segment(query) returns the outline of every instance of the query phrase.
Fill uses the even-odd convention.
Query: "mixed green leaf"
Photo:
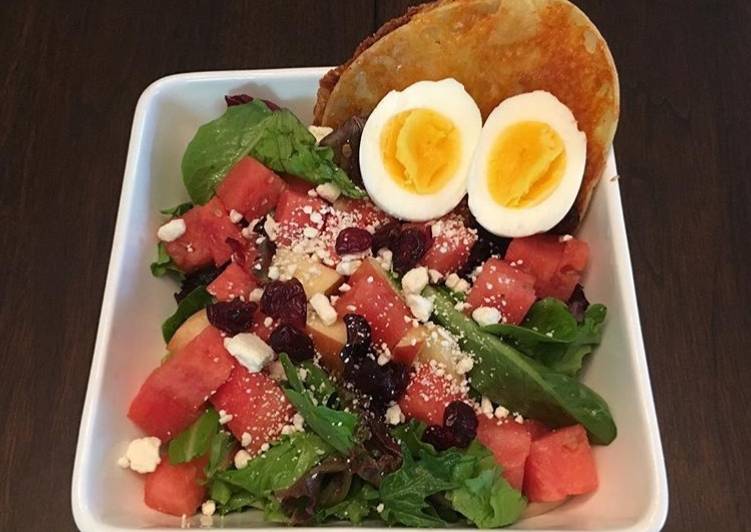
[[[216,188],[234,165],[243,157],[249,155],[273,170],[296,176],[314,184],[334,183],[345,196],[357,198],[366,196],[333,161],[332,148],[317,146],[314,137],[292,112],[286,109],[271,111],[261,100],[255,100],[250,103],[228,107],[222,116],[200,127],[186,149],[182,162],[183,181],[193,202],[204,204],[213,196]]]
[[[162,277],[167,274],[171,274],[178,280],[182,280],[185,275],[177,266],[169,255],[163,242],[159,242],[157,246],[157,257],[155,261],[151,263],[150,268],[152,275],[156,277]]]
[[[192,315],[212,303],[213,299],[211,295],[207,292],[205,286],[198,286],[188,294],[185,298],[181,300],[176,310],[173,315],[166,319],[162,325],[162,332],[165,342],[169,342],[172,337],[179,327]]]

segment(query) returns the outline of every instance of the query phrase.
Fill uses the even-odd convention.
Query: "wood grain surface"
[[[168,74],[186,71],[324,65],[342,62],[364,36],[414,2],[395,0],[282,0],[250,2],[112,1],[82,2],[0,1],[0,298],[0,530],[74,530],[70,506],[70,481],[79,420],[87,382],[133,111],[138,96],[151,81]],[[751,489],[751,310],[751,151],[748,139],[751,128],[751,5],[747,1],[635,0],[626,1],[584,0],[578,2],[608,39],[620,71],[623,103],[622,118],[616,141],[623,198],[646,347],[667,462],[670,488],[669,530],[750,530],[751,516],[747,499]]]

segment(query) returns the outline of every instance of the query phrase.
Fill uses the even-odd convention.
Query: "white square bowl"
[[[174,309],[172,294],[176,286],[169,280],[152,278],[148,264],[155,258],[155,230],[164,221],[158,210],[188,200],[179,174],[182,153],[199,126],[224,112],[223,94],[243,92],[270,99],[290,108],[305,122],[310,122],[318,81],[327,68],[307,68],[182,74],[159,79],[144,91],[136,108],[87,394],[83,411],[72,483],[72,508],[77,525],[83,530],[123,531],[137,529],[172,530],[186,524],[179,519],[152,511],[144,505],[142,480],[134,473],[117,468],[116,461],[130,440],[142,434],[125,416],[130,402],[141,383],[165,353],[159,325]],[[519,522],[511,529],[538,530],[652,530],[661,528],[666,518],[668,501],[666,474],[644,351],[619,191],[614,158],[612,154],[580,234],[591,246],[591,266],[584,281],[589,299],[606,304],[609,310],[603,341],[586,368],[583,381],[607,399],[620,432],[611,446],[595,448],[601,487],[591,496],[575,498],[551,512]],[[214,519],[214,526],[278,528],[262,521],[256,512]]]

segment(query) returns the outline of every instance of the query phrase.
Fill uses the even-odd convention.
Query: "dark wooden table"
[[[373,0],[233,2],[115,2],[12,1],[0,2],[0,252],[2,256],[0,323],[0,530],[62,530],[74,528],[69,499],[73,456],[103,290],[133,110],[139,94],[152,81],[167,74],[189,71],[340,64],[364,36],[407,7],[407,0]],[[751,129],[751,9],[745,0],[706,1],[649,0],[613,2],[590,0],[579,2],[609,41],[620,71],[623,105],[617,144],[623,197],[647,351],[668,466],[670,506],[667,529],[676,530],[749,530],[751,515],[747,498],[751,490],[751,308],[751,149],[748,142]]]

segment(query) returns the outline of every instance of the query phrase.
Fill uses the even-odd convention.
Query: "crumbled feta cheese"
[[[384,511],[385,507],[384,503],[379,503],[376,508],[376,509],[378,513],[382,513]]]
[[[277,237],[278,231],[278,227],[279,227],[277,223],[271,215],[267,215],[263,226],[266,233],[271,241],[275,241]]]
[[[266,316],[263,323],[266,328],[270,328],[273,324],[273,318],[269,317],[271,316]]]
[[[349,261],[343,261],[339,263],[336,267],[336,272],[341,275],[348,276],[352,275],[361,265],[361,260],[351,260]]]
[[[261,299],[264,291],[262,288],[254,288],[249,295],[249,301],[252,302],[260,302]]]
[[[219,416],[219,421],[220,425],[223,425],[228,423],[233,419],[233,415],[228,413],[224,410],[223,409],[218,412]]]
[[[432,284],[436,284],[443,278],[443,274],[439,271],[434,269],[432,269],[428,270],[428,272],[429,277]]]
[[[312,222],[318,226],[319,226],[324,223],[323,222],[323,218],[320,212],[315,211],[310,214],[310,218],[311,222]]]
[[[181,237],[186,232],[186,225],[183,219],[177,218],[168,222],[160,227],[157,232],[157,237],[164,242],[171,242]]]
[[[317,145],[319,142],[333,131],[332,127],[310,125],[307,130],[314,136]]]
[[[459,375],[463,375],[471,371],[474,365],[474,359],[470,356],[465,354],[463,357],[458,360],[455,366],[456,371]]]
[[[261,452],[265,452],[269,450],[270,446],[268,443],[264,443],[263,445],[262,443],[261,449],[260,447]]]
[[[161,439],[154,437],[145,437],[132,440],[127,447],[125,455],[118,460],[119,467],[127,467],[139,473],[149,473],[154,471],[161,461],[159,450],[161,443]]]
[[[302,415],[298,413],[295,413],[292,419],[292,424],[297,431],[299,432],[303,431],[304,427],[304,419]]]
[[[308,374],[308,370],[305,368],[301,367],[297,369],[298,376],[303,383],[307,378]]]
[[[441,235],[441,234],[443,230],[443,222],[441,221],[437,221],[431,225],[431,234],[433,238],[436,238]]]
[[[493,307],[478,307],[472,311],[472,318],[481,326],[485,326],[499,323],[501,319],[501,314],[499,310]]]
[[[424,288],[428,285],[429,281],[428,271],[426,267],[417,267],[408,271],[402,278],[401,285],[402,283],[402,288],[405,294],[420,294]]]
[[[393,425],[397,425],[405,421],[405,417],[399,405],[398,404],[394,404],[387,409],[385,413],[385,419],[388,424]]]
[[[241,448],[234,456],[234,464],[237,469],[242,469],[246,467],[248,463],[251,459],[251,455],[245,450]]]
[[[502,406],[498,406],[495,410],[494,414],[496,418],[501,419],[506,418],[509,414],[509,410]]]
[[[413,315],[421,322],[427,322],[430,318],[433,308],[433,302],[429,299],[416,294],[408,294],[406,297],[406,301]]]
[[[211,516],[215,513],[216,509],[216,503],[210,499],[206,501],[201,505],[201,511],[204,516]]]
[[[278,267],[274,265],[272,265],[271,267],[270,265],[268,272],[268,276],[271,280],[275,280],[279,279],[280,275],[280,272]]]
[[[315,293],[310,299],[310,303],[316,313],[317,313],[323,324],[328,326],[336,322],[338,316],[336,311],[326,296],[321,293]]]
[[[302,209],[304,214],[310,215],[313,211],[313,207],[310,205],[304,205]]]
[[[480,407],[482,414],[489,418],[494,415],[494,409],[491,401],[487,397],[483,396],[481,399]]]
[[[514,415],[514,421],[519,424],[523,424],[524,423],[524,419],[523,418],[520,414],[516,413]]]
[[[390,351],[387,346],[378,354],[377,362],[379,366],[384,366],[391,360],[392,356]]]
[[[232,337],[224,339],[224,346],[227,351],[238,360],[238,362],[248,369],[252,373],[260,372],[274,357],[274,350],[254,333],[241,333]]]
[[[252,442],[252,436],[251,434],[247,432],[243,432],[241,436],[241,446],[244,447],[248,447]]]
[[[241,235],[247,240],[253,240],[257,241],[259,237],[259,235],[258,234],[254,232],[253,227],[255,226],[250,225],[241,229]]]
[[[377,256],[377,260],[383,269],[387,271],[391,270],[393,262],[393,252],[386,248],[381,248],[378,252]]]
[[[231,209],[229,213],[229,217],[231,221],[231,222],[236,224],[240,222],[243,218],[243,215],[234,209]]]
[[[573,239],[573,236],[569,234],[564,234],[559,237],[559,242],[565,242],[569,241]]]
[[[349,284],[345,283],[344,283],[339,286],[339,291],[342,292],[347,292],[351,290],[351,286]]]
[[[319,233],[319,230],[313,227],[307,226],[303,229],[303,236],[306,238],[312,239],[317,237]]]
[[[332,204],[340,196],[341,192],[339,188],[335,184],[331,183],[323,183],[325,184],[318,185],[315,190],[318,195]]]
[[[446,278],[445,282],[445,286],[453,291],[463,293],[469,291],[469,284],[466,280],[461,278],[455,273],[450,273]]]

